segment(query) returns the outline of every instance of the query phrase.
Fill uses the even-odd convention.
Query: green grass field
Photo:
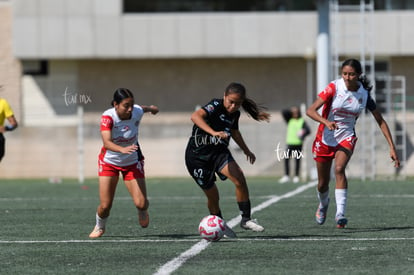
[[[208,243],[201,240],[197,233],[199,219],[208,214],[203,193],[189,178],[148,178],[147,182],[150,201],[150,226],[144,230],[138,226],[136,211],[124,185],[120,182],[105,235],[97,241],[87,238],[95,223],[95,212],[98,201],[98,187],[96,178],[89,180],[83,185],[77,184],[75,180],[65,180],[60,184],[52,184],[45,180],[0,180],[0,274],[156,274],[214,274],[414,274],[414,185],[412,181],[398,182],[388,181],[368,182],[350,181],[347,216],[349,221],[347,229],[336,229],[334,221],[335,207],[332,183],[331,190],[331,201],[327,222],[321,227],[313,220],[317,204],[315,187],[310,184],[278,184],[276,178],[248,178],[254,217],[266,228],[264,232],[257,233],[242,230],[238,224],[234,227],[238,239],[223,239],[215,243]],[[219,182],[222,211],[225,218],[230,221],[239,215],[235,201],[234,188],[230,181]]]

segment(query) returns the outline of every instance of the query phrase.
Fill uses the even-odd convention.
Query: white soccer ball
[[[225,225],[225,221],[221,218],[217,216],[213,215],[210,215],[205,217],[200,221],[199,228],[199,233],[202,238],[208,241],[219,241],[224,235]]]

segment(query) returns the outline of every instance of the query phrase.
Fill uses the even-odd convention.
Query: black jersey
[[[240,115],[240,111],[237,111],[231,114],[228,113],[223,104],[223,99],[212,99],[209,103],[202,107],[207,113],[206,122],[210,127],[216,131],[225,131],[228,135],[228,139],[223,139],[216,137],[212,136],[204,131],[194,124],[188,146],[191,148],[194,153],[208,154],[214,151],[219,151],[223,149],[228,147],[230,141],[232,128],[238,130],[238,123]]]

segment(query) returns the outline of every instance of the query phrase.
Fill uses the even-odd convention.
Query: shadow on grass
[[[413,230],[414,228],[413,226],[407,226],[397,227],[394,226],[390,227],[383,227],[365,228],[346,228],[346,230],[344,230],[344,233],[352,234],[356,233],[373,232],[384,232],[389,231],[408,230]]]
[[[343,237],[343,235],[331,235],[333,234],[325,235],[321,235],[304,234],[300,235],[273,235],[261,236],[257,235],[253,236],[238,236],[239,239],[258,239],[267,240],[265,239],[273,240],[277,239],[284,240],[306,239],[325,238],[339,237]]]
[[[276,239],[285,240],[321,239],[325,239],[339,238],[344,237],[344,234],[352,234],[363,233],[376,232],[399,231],[414,230],[414,226],[404,226],[402,227],[385,227],[363,228],[354,228],[350,227],[343,229],[339,229],[337,234],[328,233],[314,234],[301,234],[293,235],[295,234],[288,235],[284,234],[270,235],[249,234],[248,236],[243,234],[237,234],[237,238],[233,240],[242,239],[278,240]],[[164,240],[173,239],[202,240],[197,234],[175,234],[167,233],[165,234],[147,234],[136,236],[138,235],[106,235],[102,236],[102,239],[108,239],[106,238],[117,239],[135,239],[138,237],[144,239],[157,239]],[[231,241],[231,238],[223,238],[223,239]]]

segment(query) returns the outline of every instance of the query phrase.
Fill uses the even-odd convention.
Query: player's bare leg
[[[219,204],[219,193],[216,184],[214,184],[211,188],[207,189],[203,189],[204,192],[207,197],[207,206],[209,210],[210,214],[214,215],[221,216],[221,212]]]
[[[316,222],[320,225],[324,224],[326,219],[329,202],[329,188],[330,176],[332,161],[325,162],[316,162],[318,174],[318,182],[317,193],[319,201],[318,207],[315,216]]]
[[[203,189],[203,190],[207,197],[207,206],[211,215],[215,215],[221,217],[219,218],[223,218],[220,208],[219,203],[219,193],[216,184],[214,184],[211,188],[207,189]],[[230,238],[236,238],[236,235],[232,229],[225,222],[225,227],[224,236]]]
[[[335,219],[338,228],[343,228],[347,225],[347,220],[345,217],[347,198],[348,181],[345,173],[345,169],[349,161],[352,154],[349,150],[344,149],[336,152],[335,159],[335,175],[336,183],[335,196],[337,209]]]
[[[103,177],[99,177],[99,191],[100,203],[97,208],[96,219],[96,224],[89,236],[91,238],[96,238],[101,237],[104,233],[107,219],[109,216],[113,201],[118,180],[118,177],[105,177],[101,176]]]
[[[148,227],[149,223],[149,216],[148,212],[149,202],[147,198],[147,195],[145,178],[139,178],[137,179],[125,181],[125,184],[132,198],[135,205],[138,210],[138,218],[140,225],[144,228]]]
[[[236,188],[236,197],[239,208],[241,212],[242,218],[241,224],[240,224],[242,228],[252,230],[258,232],[263,231],[264,227],[258,224],[256,220],[251,219],[251,206],[249,196],[249,192],[246,180],[243,172],[236,162],[234,161],[227,163],[220,172],[231,180],[234,184]]]

